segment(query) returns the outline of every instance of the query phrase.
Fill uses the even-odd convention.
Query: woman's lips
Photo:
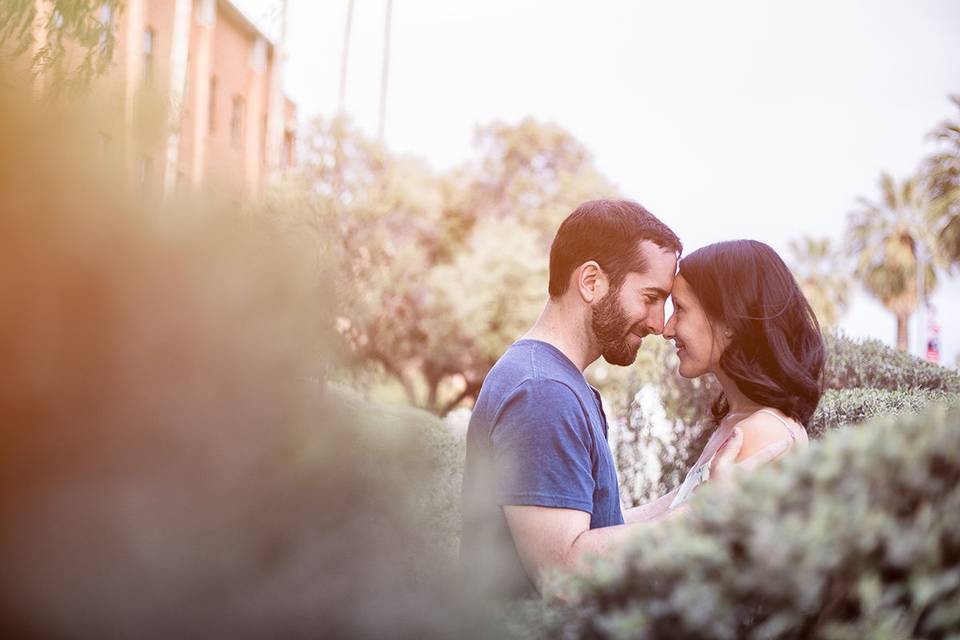
[[[684,352],[685,347],[683,343],[675,342],[675,346],[677,351],[678,356],[679,355]]]

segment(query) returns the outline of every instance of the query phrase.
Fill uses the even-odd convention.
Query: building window
[[[281,169],[288,169],[294,166],[295,158],[295,140],[294,133],[288,130],[284,132],[283,143],[283,149],[281,159]]]
[[[266,39],[259,37],[254,41],[251,52],[250,65],[252,70],[258,72],[262,72],[266,69],[267,63],[267,56],[268,52]]]
[[[265,113],[262,119],[261,136],[261,147],[260,152],[262,160],[265,164],[270,159],[267,157],[268,129],[268,119]]]
[[[237,147],[242,145],[244,136],[245,102],[244,98],[240,96],[235,96],[233,100],[231,122],[231,140],[233,145]]]
[[[199,24],[206,27],[213,27],[216,19],[216,0],[200,0],[200,5],[198,19]]]
[[[216,103],[217,81],[216,76],[211,76],[209,83],[208,110],[208,130],[211,135],[215,132],[216,114]]]
[[[143,39],[143,73],[144,81],[148,83],[152,80],[154,60],[154,54],[156,47],[156,32],[151,27],[144,30]]]

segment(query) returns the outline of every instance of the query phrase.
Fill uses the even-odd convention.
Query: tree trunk
[[[387,355],[375,348],[368,347],[365,354],[361,356],[378,362],[383,366],[387,374],[395,378],[402,386],[410,406],[420,407],[416,395],[416,391],[413,384],[405,374],[401,363],[394,363]]]
[[[444,417],[460,404],[465,398],[472,398],[475,400],[479,394],[482,384],[483,383],[472,382],[468,381],[467,385],[463,391],[450,401],[440,410],[439,415]]]
[[[909,350],[908,335],[908,322],[909,314],[899,313],[896,315],[897,323],[897,348],[902,351],[906,352]]]
[[[428,391],[426,406],[427,410],[434,413],[439,413],[438,401],[439,385],[443,377],[437,377],[426,375]]]

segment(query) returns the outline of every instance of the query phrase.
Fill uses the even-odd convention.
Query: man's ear
[[[609,282],[607,277],[597,262],[591,260],[583,264],[574,272],[575,284],[582,300],[587,303],[591,304],[599,300],[607,294],[609,287]]]

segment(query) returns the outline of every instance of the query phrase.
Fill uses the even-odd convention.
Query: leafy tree
[[[612,187],[597,173],[583,145],[561,128],[528,119],[515,126],[498,123],[478,130],[476,159],[446,174],[435,172],[416,159],[397,156],[371,140],[343,119],[317,120],[306,140],[307,152],[301,179],[318,202],[313,208],[322,223],[314,225],[318,232],[333,232],[342,253],[341,270],[337,275],[343,307],[339,325],[360,371],[376,368],[401,385],[408,403],[442,414],[476,396],[487,372],[505,348],[532,323],[545,300],[549,243],[559,221],[585,199],[611,196]]]
[[[952,263],[960,262],[960,119],[941,123],[931,135],[941,145],[941,149],[926,159],[923,169],[927,191],[941,248]],[[951,101],[960,109],[960,96],[952,96]]]
[[[12,43],[11,54],[17,59],[30,52],[29,69],[34,76],[42,75],[49,80],[45,85],[54,91],[71,90],[83,87],[106,71],[112,59],[115,43],[116,19],[124,4],[123,0],[50,0],[39,4],[33,0],[0,0],[0,42]]]
[[[466,191],[468,208],[458,212],[467,220],[475,220],[480,216],[513,217],[539,231],[547,240],[551,239],[560,223],[578,203],[603,195],[609,196],[615,189],[593,166],[592,157],[586,147],[571,134],[557,125],[539,122],[529,117],[514,125],[498,122],[478,128],[474,143],[480,155],[472,164]]]

